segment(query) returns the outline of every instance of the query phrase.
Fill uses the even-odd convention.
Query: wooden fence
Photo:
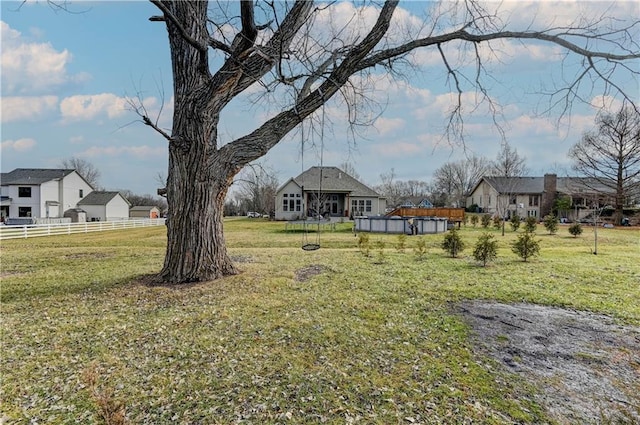
[[[0,239],[1,240],[60,235],[106,231],[112,230],[127,229],[165,225],[165,219],[133,219],[127,220],[105,221],[77,223],[68,223],[17,225],[0,225]]]
[[[464,219],[465,208],[414,208],[400,207],[385,215],[387,216],[414,217],[439,217],[446,218],[451,222],[462,222]]]

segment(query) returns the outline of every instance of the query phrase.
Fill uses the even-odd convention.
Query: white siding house
[[[130,204],[118,191],[93,191],[78,203],[79,207],[86,211],[88,221],[104,221],[125,220],[129,218],[129,212]]]
[[[45,218],[61,218],[67,209],[75,208],[79,201],[94,190],[75,170],[65,169],[16,169],[8,173],[1,173],[0,178],[0,193],[1,197],[0,214],[3,218],[9,217],[14,218],[22,217]]]

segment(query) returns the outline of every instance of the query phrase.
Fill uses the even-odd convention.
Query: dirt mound
[[[506,305],[497,303],[476,301],[460,304],[460,312],[473,329],[477,346],[483,354],[487,354],[503,365],[510,372],[520,375],[540,390],[535,396],[538,402],[546,408],[552,418],[562,424],[591,423],[640,423],[640,328],[618,324],[610,317],[584,312],[527,304]]]

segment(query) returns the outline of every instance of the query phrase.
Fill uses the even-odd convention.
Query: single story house
[[[160,211],[158,207],[154,206],[134,206],[129,209],[129,218],[139,218],[156,219],[160,217]]]
[[[63,217],[65,211],[76,207],[79,201],[93,191],[93,187],[79,174],[74,169],[32,169],[19,168],[7,173],[0,173],[0,215],[2,219],[9,218],[42,218],[51,219]]]
[[[87,221],[102,221],[125,220],[129,218],[129,214],[130,204],[128,200],[122,196],[120,192],[116,191],[93,191],[77,203],[79,207],[86,211],[87,217]]]
[[[614,196],[613,190],[590,178],[574,177],[559,177],[555,174],[546,174],[542,177],[495,177],[485,176],[480,179],[467,198],[467,205],[477,207],[477,211],[494,215],[504,215],[509,218],[513,213],[525,218],[531,216],[540,219],[552,212],[556,200],[565,197],[569,198],[571,202],[571,210],[561,211],[564,217],[573,220],[579,220],[590,213],[590,209],[595,202],[602,206]]]
[[[367,215],[384,215],[386,207],[386,199],[370,188],[338,168],[330,166],[314,166],[284,183],[276,192],[275,215],[275,220],[293,220],[320,215],[324,217],[349,217]]]

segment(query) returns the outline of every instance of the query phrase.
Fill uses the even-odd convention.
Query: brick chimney
[[[551,214],[554,202],[557,196],[557,174],[545,174],[543,180],[543,190],[540,208],[540,220],[544,217],[549,214]]]

